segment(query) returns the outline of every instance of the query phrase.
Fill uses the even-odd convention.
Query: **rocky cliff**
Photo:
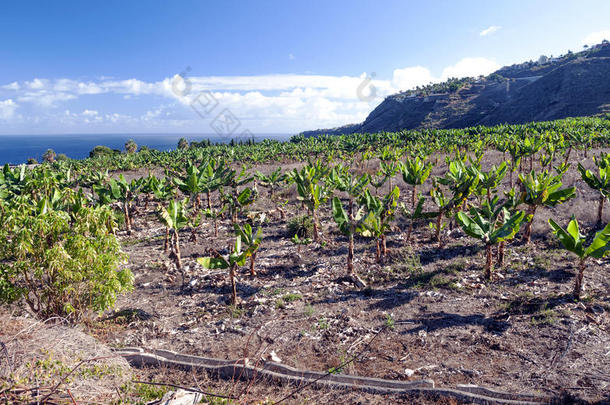
[[[557,119],[573,116],[584,116],[610,112],[610,45],[606,42],[576,54],[569,53],[560,57],[536,62],[532,61],[505,67],[486,77],[461,81],[458,85],[450,86],[436,85],[432,87],[402,92],[388,97],[371,112],[364,122],[331,129],[323,129],[303,132],[307,137],[319,134],[343,134],[359,132],[397,131],[403,129],[426,128],[461,128],[480,125],[512,124]]]

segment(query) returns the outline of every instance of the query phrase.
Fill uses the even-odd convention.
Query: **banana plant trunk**
[[[126,200],[123,204],[123,208],[125,220],[126,230],[128,235],[131,235],[132,230],[131,229],[131,225],[129,213],[129,209],[127,201]]]
[[[207,208],[210,209],[211,209],[211,196],[209,191],[206,192],[207,202]]]
[[[236,267],[237,265],[235,263],[231,265],[230,270],[230,278],[232,293],[232,297],[231,301],[233,306],[237,306],[237,300],[236,279]]]
[[[168,253],[169,248],[169,244],[170,234],[169,227],[166,226],[165,231],[164,251],[164,253]]]
[[[387,254],[387,250],[386,235],[384,234],[381,235],[382,251],[382,257],[384,257],[385,258]]]
[[[568,149],[568,150],[565,157],[564,164],[564,165],[568,165],[567,164],[569,160],[572,149],[572,147],[571,145]]]
[[[527,223],[525,232],[524,236],[524,240],[528,245],[531,241],[532,225],[533,225],[534,217],[537,207],[538,206],[533,206],[530,210],[531,219]]]
[[[411,201],[411,209],[413,210],[415,209],[416,199],[416,185],[414,185],[412,186]]]
[[[600,225],[602,224],[603,212],[604,207],[604,203],[606,198],[603,194],[602,196],[601,194],[598,207],[598,213],[597,224]]]
[[[382,239],[378,238],[376,240],[376,254],[375,259],[376,257],[376,261],[378,264],[381,260],[381,240]]]
[[[502,267],[504,265],[504,261],[505,251],[504,253],[505,247],[505,242],[503,241],[499,243],[497,255],[497,263],[499,267]]]
[[[437,241],[439,245],[439,247],[442,247],[441,234],[441,228],[443,215],[443,211],[441,210],[439,210],[439,214],[437,218],[436,225],[436,234],[435,236]]]
[[[586,258],[582,258],[579,260],[578,269],[578,273],[575,280],[574,292],[573,293],[575,299],[579,300],[581,295],[582,289],[583,279],[586,262],[585,263]]]
[[[353,264],[354,252],[354,240],[353,233],[350,233],[349,237],[348,250],[347,265],[348,275],[351,277],[355,275]]]
[[[250,257],[250,272],[251,276],[256,276],[255,265],[256,256],[256,252],[254,252]]]
[[[176,265],[179,270],[182,270],[182,264],[180,248],[179,244],[179,240],[178,231],[174,229],[173,234],[174,239],[174,243],[176,259]]]
[[[315,209],[312,210],[313,224],[313,233],[314,241],[318,242],[319,240],[318,220],[317,213]]]
[[[492,277],[493,264],[492,257],[492,245],[488,244],[486,246],[486,258],[485,271],[484,275],[487,280],[491,281]]]

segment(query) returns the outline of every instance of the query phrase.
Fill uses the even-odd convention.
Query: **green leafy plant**
[[[121,173],[118,179],[110,179],[106,185],[93,185],[93,191],[98,195],[100,204],[109,204],[115,201],[121,201],[123,213],[125,217],[125,223],[127,234],[130,235],[132,231],[133,220],[130,214],[131,210],[131,203],[139,191],[142,186],[143,181],[134,179],[129,183]]]
[[[425,202],[425,198],[420,194],[417,203],[415,207],[410,209],[405,204],[401,203],[400,208],[403,216],[408,219],[409,223],[406,240],[410,241],[411,237],[414,227],[415,221],[422,219],[430,219],[439,216],[439,212],[424,212],[423,207]],[[441,207],[444,202],[440,196],[436,201],[438,202],[437,206]]]
[[[205,268],[212,269],[229,269],[229,273],[231,285],[232,295],[231,301],[232,305],[237,306],[236,271],[238,266],[244,266],[247,259],[256,252],[260,245],[262,232],[260,229],[253,235],[250,225],[246,224],[243,229],[236,224],[235,226],[236,236],[235,242],[233,247],[233,251],[224,257],[218,253],[213,257],[202,257],[197,259],[197,262]],[[251,235],[244,240],[242,240],[242,235]]]
[[[586,268],[586,263],[589,258],[593,258],[600,259],[610,254],[610,223],[604,229],[597,233],[588,247],[584,246],[585,240],[584,236],[580,233],[578,222],[573,216],[566,229],[563,228],[550,218],[549,223],[555,235],[559,240],[565,249],[577,255],[579,259],[578,264],[578,274],[576,275],[573,294],[576,299],[580,298],[582,290],[584,272]]]
[[[312,216],[313,224],[313,238],[316,243],[320,239],[318,215],[318,210],[321,204],[327,201],[330,195],[329,189],[321,181],[324,176],[326,176],[328,169],[319,162],[313,165],[309,164],[303,167],[300,171],[295,168],[292,172],[289,172],[288,177],[289,181],[295,182],[298,194],[297,199],[303,203],[308,209]]]
[[[605,200],[610,199],[610,165],[606,164],[604,159],[595,162],[598,163],[598,177],[590,171],[584,168],[581,163],[578,163],[578,169],[583,179],[590,188],[597,190],[600,194],[598,207],[597,222],[598,225],[602,225],[604,204]]]
[[[502,205],[498,203],[499,200],[497,196],[490,200],[485,200],[480,208],[472,207],[469,212],[470,215],[460,211],[456,215],[456,220],[464,232],[471,237],[481,240],[485,246],[486,263],[484,272],[486,279],[491,280],[493,268],[492,253],[492,247],[500,242],[506,241],[512,239],[519,230],[525,215],[522,211],[512,214]]]
[[[57,316],[67,317],[75,322],[88,315],[89,311],[101,312],[113,306],[118,294],[128,291],[132,288],[133,277],[128,268],[120,269],[119,265],[125,257],[116,238],[109,229],[108,225],[112,220],[112,211],[107,207],[90,207],[82,206],[79,210],[71,212],[50,209],[47,205],[38,203],[35,209],[15,211],[10,215],[5,215],[0,241],[0,300],[5,303],[11,303],[22,299],[33,313],[42,318]]]
[[[242,228],[235,223],[234,228],[235,234],[241,238],[242,244],[248,246],[250,254],[249,258],[250,260],[250,272],[251,276],[256,276],[255,266],[255,262],[258,249],[262,241],[262,229],[258,228],[256,233],[253,232],[251,225],[245,224]]]
[[[396,185],[388,194],[381,199],[375,196],[372,196],[367,189],[363,196],[361,204],[366,207],[367,211],[366,216],[362,222],[363,234],[366,236],[373,236],[376,241],[376,261],[380,262],[382,258],[386,257],[387,253],[386,233],[390,230],[391,222],[394,218],[400,193],[399,189]]]
[[[354,269],[353,263],[354,253],[354,236],[357,231],[363,230],[363,222],[365,218],[361,209],[354,213],[353,209],[347,213],[338,197],[334,197],[331,202],[333,217],[341,233],[348,237],[348,251],[347,262],[346,260],[348,277],[352,279],[357,286],[365,287],[366,283],[361,279],[358,276]]]
[[[559,174],[554,176],[545,171],[538,174],[532,171],[526,175],[519,175],[519,179],[523,187],[521,201],[525,204],[529,206],[528,219],[524,236],[525,243],[530,243],[532,226],[536,211],[539,206],[553,207],[575,197],[575,188],[571,187],[561,189],[562,183],[561,181],[563,174]]]
[[[426,163],[425,160],[418,157],[412,158],[407,158],[403,164],[401,170],[403,181],[407,184],[411,186],[411,210],[415,210],[417,190],[417,186],[423,184],[428,178],[433,167],[433,163]]]
[[[186,206],[188,202],[188,198],[183,202],[172,200],[170,201],[168,207],[160,207],[159,216],[166,229],[166,246],[169,239],[173,256],[175,260],[176,266],[182,273],[183,286],[184,286],[185,278],[184,272],[182,272],[182,263],[179,239],[179,230],[183,228],[189,224],[189,219],[186,213]]]
[[[281,189],[285,185],[287,178],[286,174],[282,174],[282,170],[280,166],[268,175],[262,173],[257,171],[255,177],[260,185],[267,188],[270,200],[275,203],[276,207],[276,211],[280,212],[280,217],[282,220],[285,219],[285,211],[283,208],[283,204],[276,202],[274,198],[277,190]]]
[[[297,253],[299,253],[300,255],[301,250],[301,246],[306,245],[308,245],[312,243],[312,239],[310,238],[299,238],[298,234],[296,232],[293,237],[290,239],[292,243],[296,245],[297,247]]]

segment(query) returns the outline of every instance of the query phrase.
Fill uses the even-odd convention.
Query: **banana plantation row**
[[[357,235],[375,240],[374,258],[381,263],[387,255],[387,241],[399,216],[406,220],[405,239],[410,242],[415,227],[427,224],[433,231],[435,243],[442,247],[447,237],[443,231],[449,222],[457,225],[470,237],[479,239],[485,250],[485,262],[481,266],[487,279],[492,281],[494,265],[503,266],[507,245],[519,234],[529,244],[536,213],[578,197],[574,187],[564,187],[561,180],[573,163],[570,159],[571,150],[605,146],[610,142],[610,121],[600,118],[585,118],[517,126],[481,127],[464,130],[427,131],[294,139],[289,143],[264,142],[247,146],[214,146],[163,153],[150,151],[113,157],[45,164],[32,169],[5,166],[0,175],[0,299],[5,303],[23,302],[40,317],[67,316],[76,321],[90,311],[101,311],[113,305],[118,294],[133,289],[133,275],[123,264],[125,257],[115,236],[120,224],[129,235],[136,215],[153,204],[166,231],[163,250],[171,255],[177,269],[183,270],[179,237],[187,231],[194,240],[201,226],[210,225],[218,238],[219,222],[230,221],[234,239],[226,255],[219,252],[197,259],[203,267],[228,270],[232,288],[232,303],[237,304],[237,269],[249,263],[251,275],[256,275],[255,262],[258,249],[264,242],[264,221],[247,214],[248,207],[258,199],[268,198],[282,221],[286,219],[286,205],[296,202],[306,208],[313,221],[313,234],[294,233],[291,240],[297,247],[322,240],[319,216],[324,209],[331,213],[337,228],[347,239],[346,272],[356,285],[365,286],[354,266],[354,239]],[[591,156],[596,169],[588,170],[580,163],[575,165],[583,181],[599,194],[596,227],[601,230],[588,239],[582,235],[575,217],[565,227],[549,219],[549,228],[565,248],[579,257],[573,295],[580,298],[587,259],[605,257],[610,251],[610,225],[604,226],[604,203],[610,196],[610,153]],[[107,168],[165,167],[163,178],[152,174],[127,181],[123,175],[112,176]],[[286,172],[279,167],[266,174],[252,169],[251,163],[279,161],[308,161]],[[482,163],[486,153],[494,148],[504,154],[506,161],[484,170]],[[409,193],[402,197],[394,179],[400,176]],[[442,175],[431,176],[433,167],[441,168]],[[425,182],[431,192],[422,195]],[[442,161],[435,152],[446,152]],[[236,161],[246,161],[248,166],[237,165]]]

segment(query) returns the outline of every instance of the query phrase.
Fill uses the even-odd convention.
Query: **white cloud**
[[[493,25],[483,30],[479,33],[481,37],[482,36],[487,36],[492,34],[496,32],[502,28],[501,26]]]
[[[362,121],[378,103],[390,94],[454,77],[476,76],[489,73],[499,68],[498,64],[486,58],[465,58],[442,70],[440,76],[423,66],[412,66],[394,70],[391,78],[385,79],[376,78],[374,73],[363,73],[357,76],[339,76],[304,74],[274,74],[251,76],[204,76],[183,78],[177,75],[157,81],[147,82],[134,78],[122,80],[113,78],[99,78],[87,81],[80,81],[66,78],[56,79],[35,78],[30,81],[14,82],[0,87],[0,96],[10,100],[3,103],[0,117],[13,116],[18,101],[21,114],[28,113],[28,122],[36,122],[39,129],[45,125],[51,130],[82,128],[91,131],[170,131],[174,129],[202,132],[212,132],[206,120],[211,120],[223,109],[227,108],[242,122],[242,128],[255,132],[294,132],[309,128],[337,126]],[[201,94],[210,94],[218,103],[218,107],[203,119],[191,109],[191,101]],[[83,96],[88,96],[75,102],[80,113],[67,112],[59,115],[56,109],[65,101],[78,99]],[[365,102],[358,97],[358,88],[364,86],[364,95],[374,86],[374,98]],[[102,99],[103,107],[96,103],[94,108],[88,103],[93,96],[102,94],[108,95]],[[113,111],[113,96],[121,103],[121,110]]]
[[[610,30],[601,30],[603,31],[599,31],[591,33],[585,37],[582,41],[582,45],[593,45],[601,43],[604,39],[610,41]]]
[[[421,66],[414,66],[401,69],[394,69],[392,83],[394,88],[401,90],[408,90],[419,86],[426,85],[432,82],[437,82],[440,80],[433,76],[429,69]]]
[[[4,120],[8,120],[14,117],[15,115],[15,111],[19,105],[16,103],[11,99],[6,99],[8,100],[0,101],[0,119]]]
[[[498,70],[501,66],[495,61],[482,57],[468,57],[460,60],[454,65],[446,67],[442,72],[441,79],[445,80],[453,77],[457,78],[470,77],[476,77],[480,75],[486,75]]]
[[[290,60],[294,60],[297,58],[293,55],[295,54],[289,53],[288,58]]]
[[[2,86],[0,86],[0,88],[7,90],[15,90],[15,91],[20,89],[19,83],[17,82],[12,82],[12,83]]]

